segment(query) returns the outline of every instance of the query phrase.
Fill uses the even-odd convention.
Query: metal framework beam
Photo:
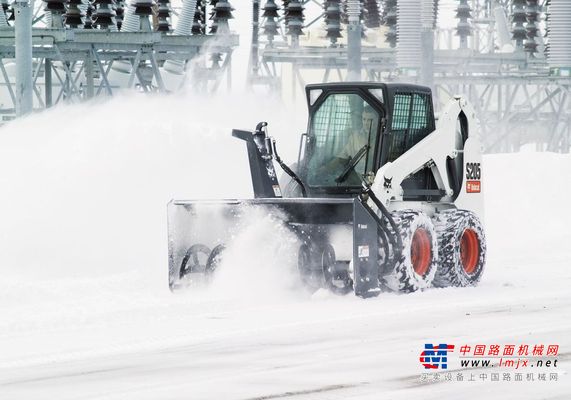
[[[93,30],[68,30],[35,28],[30,29],[31,52],[30,91],[35,108],[46,108],[63,101],[74,102],[100,95],[110,96],[122,85],[113,81],[110,73],[115,62],[124,61],[132,66],[127,86],[133,88],[135,79],[142,90],[165,92],[166,88],[161,71],[164,60],[176,60],[186,63],[199,55],[220,54],[224,62],[215,68],[208,65],[201,65],[199,74],[212,84],[209,90],[217,90],[221,81],[226,80],[227,86],[231,85],[231,53],[238,44],[238,36],[234,34],[214,35],[173,36],[155,32],[116,32]],[[6,68],[7,64],[12,62],[16,56],[16,35],[14,29],[0,30],[0,88],[6,88],[5,94],[10,103],[4,101],[0,109],[5,119],[14,115],[18,100],[16,84]]]

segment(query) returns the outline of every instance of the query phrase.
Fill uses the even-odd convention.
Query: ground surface
[[[232,194],[248,196],[249,177],[239,171],[247,169],[243,146],[226,145],[230,123],[220,123],[216,129],[199,125],[202,135],[190,139],[183,133],[198,126],[176,121],[170,125],[137,123],[135,116],[96,133],[69,128],[48,137],[32,129],[54,120],[42,115],[10,125],[0,132],[0,180],[2,184],[0,256],[0,399],[257,399],[290,398],[308,399],[451,398],[505,398],[507,393],[521,399],[571,399],[571,237],[568,205],[571,157],[538,153],[486,156],[483,170],[489,255],[486,273],[478,288],[430,290],[409,295],[384,294],[374,299],[339,297],[320,292],[310,298],[289,290],[280,279],[281,262],[266,254],[240,254],[231,278],[207,291],[172,295],[167,288],[165,205],[171,195],[210,197]],[[546,370],[548,382],[493,382],[489,381],[422,383],[419,356],[425,343],[482,344],[559,344],[558,367]],[[157,100],[139,112],[165,111],[177,106]],[[122,103],[115,99],[111,104],[88,110],[93,115],[103,115]],[[461,371],[457,359],[451,356],[450,372],[480,375],[483,370]],[[221,149],[226,153],[217,168],[212,166],[212,157],[202,154]],[[77,107],[72,117],[60,110],[53,113],[79,124],[83,108]],[[222,189],[207,178],[226,173]],[[238,127],[255,125],[244,115]],[[549,381],[549,372],[558,372],[558,381]]]

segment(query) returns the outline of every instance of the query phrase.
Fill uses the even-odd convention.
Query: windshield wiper
[[[369,148],[369,144],[366,144],[350,159],[347,165],[340,175],[334,181],[339,184],[345,181],[350,173],[367,152]]]

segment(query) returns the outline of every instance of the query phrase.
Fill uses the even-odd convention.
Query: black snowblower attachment
[[[209,282],[215,275],[224,257],[226,248],[243,226],[245,216],[254,208],[279,216],[285,225],[298,239],[298,269],[300,281],[311,289],[326,288],[340,294],[354,291],[356,295],[363,297],[375,296],[380,292],[379,273],[390,266],[389,256],[396,257],[395,252],[388,249],[388,241],[394,242],[394,250],[398,245],[389,233],[390,215],[365,185],[359,195],[339,197],[308,197],[302,180],[282,162],[276,151],[275,141],[266,134],[267,123],[259,123],[255,132],[233,130],[232,136],[246,141],[255,199],[212,201],[188,201],[172,200],[168,205],[169,257],[169,285],[172,290]],[[302,198],[283,198],[273,163],[274,159],[299,186]],[[372,200],[382,213],[380,218],[367,204],[368,199]],[[385,212],[389,220],[382,218]]]

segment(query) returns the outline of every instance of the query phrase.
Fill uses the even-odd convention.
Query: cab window
[[[366,101],[358,94],[330,94],[314,113],[310,126],[309,137],[312,144],[311,148],[307,155],[309,159],[307,181],[310,186],[360,186],[362,179],[368,172],[372,171],[374,154],[380,118],[379,113]],[[340,177],[350,167],[346,177]],[[355,162],[354,168],[350,168],[351,162]]]
[[[416,144],[434,130],[432,118],[432,107],[429,93],[411,93],[397,92],[394,97],[394,101],[391,126],[391,133],[389,141],[389,148],[387,161],[392,162]]]

